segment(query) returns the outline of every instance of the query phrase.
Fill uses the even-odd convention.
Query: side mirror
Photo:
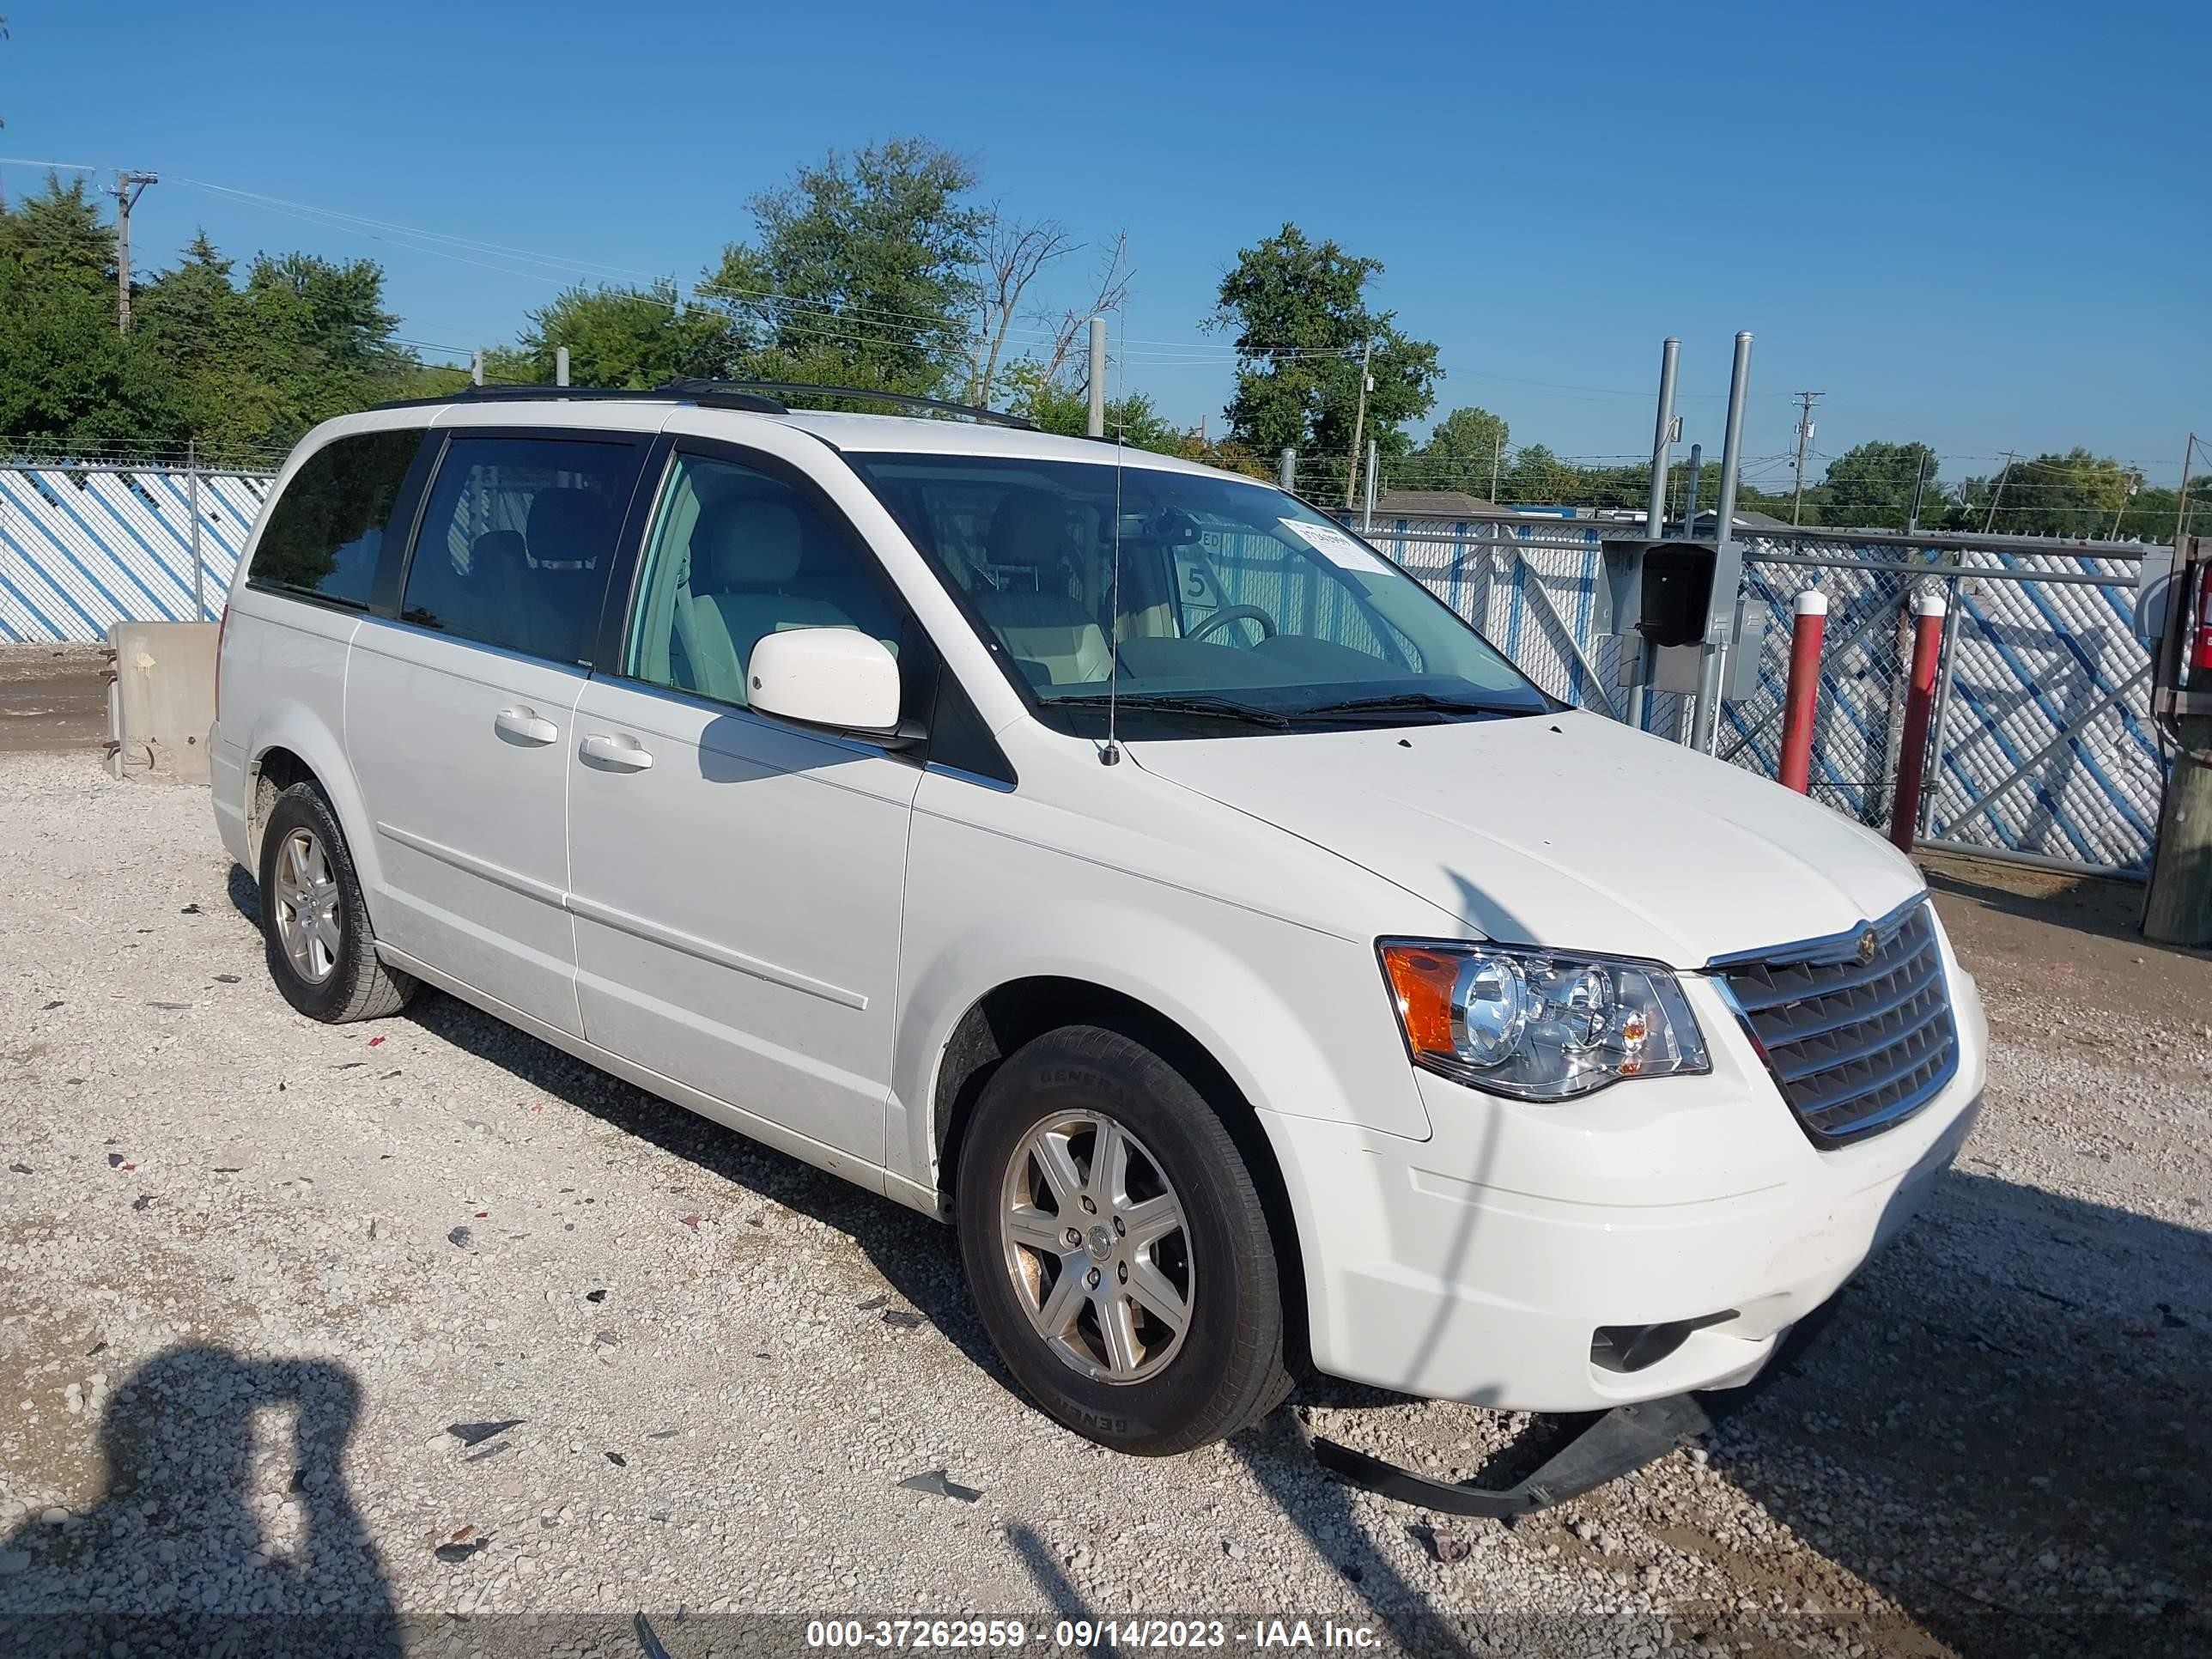
[[[805,628],[769,634],[756,643],[746,669],[748,702],[754,710],[807,725],[887,738],[898,733],[901,691],[896,660],[883,642],[852,628]]]

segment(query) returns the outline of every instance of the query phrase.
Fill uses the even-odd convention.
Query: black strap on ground
[[[1498,1489],[1439,1480],[1307,1432],[1302,1422],[1298,1427],[1321,1467],[1346,1482],[1406,1503],[1445,1513],[1502,1520],[1552,1507],[1639,1468],[1741,1409],[1778,1378],[1792,1373],[1806,1349],[1826,1325],[1842,1298],[1838,1296],[1796,1323],[1777,1345],[1768,1364],[1748,1383],[1736,1389],[1680,1395],[1618,1407],[1590,1417],[1588,1424],[1530,1475],[1514,1486]]]

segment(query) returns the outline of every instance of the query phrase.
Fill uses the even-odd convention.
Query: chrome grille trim
[[[1886,917],[1829,938],[1717,959],[1709,965],[1800,1125],[1817,1146],[1832,1147],[1875,1133],[1903,1121],[1928,1103],[1958,1073],[1960,1050],[1931,904],[1923,892]],[[1860,951],[1871,934],[1871,953],[1863,961]]]

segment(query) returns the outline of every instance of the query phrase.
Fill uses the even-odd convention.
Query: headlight
[[[1702,1073],[1711,1069],[1702,1037],[1673,973],[1644,963],[1489,944],[1385,940],[1378,950],[1414,1062],[1455,1081],[1521,1099],[1553,1101],[1584,1095],[1624,1079]]]

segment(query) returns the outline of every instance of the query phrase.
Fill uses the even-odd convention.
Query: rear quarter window
[[[350,434],[334,440],[307,459],[270,510],[249,572],[249,585],[309,597],[348,608],[366,609],[394,503],[424,435],[420,428]]]

